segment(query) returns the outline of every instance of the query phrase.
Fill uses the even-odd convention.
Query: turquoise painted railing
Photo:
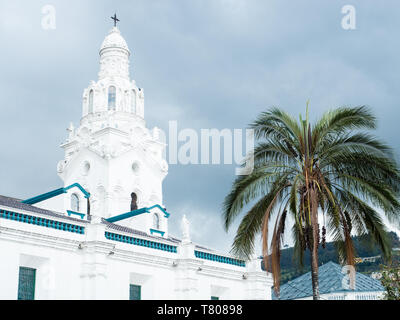
[[[68,210],[67,211],[68,216],[74,215],[78,215],[81,219],[84,219],[85,214],[79,213],[74,211]]]
[[[242,267],[245,267],[245,261],[228,257],[221,256],[213,254],[207,253],[200,251],[195,250],[195,257],[202,259],[223,263],[234,265]]]
[[[155,233],[161,235],[161,237],[163,237],[165,233],[165,232],[158,230],[154,229],[150,229],[150,234],[153,235]]]
[[[134,245],[141,246],[153,249],[165,251],[173,253],[177,253],[177,247],[172,245],[169,245],[152,241],[123,235],[109,232],[105,232],[105,237],[110,240],[117,241]]]
[[[4,210],[0,210],[0,218],[17,221],[20,222],[45,227],[63,231],[81,234],[84,234],[84,227],[82,226],[67,223],[39,217]]]

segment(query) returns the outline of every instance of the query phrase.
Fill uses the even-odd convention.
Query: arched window
[[[158,214],[154,213],[153,218],[153,228],[157,230],[159,230],[160,226],[160,222]]]
[[[136,94],[135,90],[132,90],[131,105],[131,109],[132,113],[136,114]]]
[[[71,195],[71,209],[72,211],[79,212],[79,198],[75,193]]]
[[[91,114],[89,113],[93,113],[93,90],[90,90],[89,97],[88,113]]]
[[[108,109],[111,110],[115,110],[116,106],[116,90],[115,86],[111,86],[109,87],[108,98]]]

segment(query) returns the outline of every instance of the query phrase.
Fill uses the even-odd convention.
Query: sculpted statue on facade
[[[190,235],[190,224],[187,218],[186,219],[186,215],[184,215],[181,222],[182,240],[183,242],[187,243],[191,242]]]

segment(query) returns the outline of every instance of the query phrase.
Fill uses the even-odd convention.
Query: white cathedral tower
[[[168,172],[168,166],[163,156],[165,144],[160,142],[158,129],[147,130],[144,119],[144,93],[129,76],[129,60],[131,53],[119,30],[115,26],[105,38],[100,50],[100,70],[97,81],[92,81],[83,93],[82,114],[79,126],[69,125],[67,139],[62,145],[66,157],[58,163],[57,170],[63,182],[63,187],[24,200],[0,195],[0,249],[2,256],[0,267],[0,299],[101,299],[159,299],[238,299],[270,299],[272,279],[267,273],[261,270],[261,260],[255,255],[249,261],[196,244],[191,238],[189,220],[184,216],[181,223],[182,239],[168,234],[168,213],[164,208],[162,196],[162,183]]]
[[[137,87],[135,81],[130,78],[129,67],[130,51],[126,42],[117,27],[113,27],[102,43],[100,50],[100,69],[97,81],[92,81],[83,93],[82,114],[80,125],[76,128],[71,124],[68,130],[68,138],[61,146],[65,151],[65,159],[59,162],[57,169],[65,187],[78,182],[90,195],[90,215],[108,218],[131,211],[132,197],[137,200],[137,208],[153,206],[157,204],[163,207],[162,201],[162,182],[168,172],[168,165],[162,155],[166,144],[159,142],[159,128],[150,129],[146,128],[144,117],[144,90]],[[152,230],[167,235],[167,215],[156,209],[150,214],[144,214],[119,222],[125,225],[148,233]],[[83,213],[87,212],[86,201],[82,193],[72,190],[64,196],[64,209]]]

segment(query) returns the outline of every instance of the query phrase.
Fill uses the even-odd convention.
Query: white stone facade
[[[36,269],[35,299],[129,299],[129,284],[141,285],[141,299],[209,299],[214,296],[224,299],[269,299],[271,282],[264,272],[246,267],[235,266],[207,260],[199,259],[194,256],[195,245],[182,243],[156,237],[136,236],[139,238],[177,246],[177,253],[169,252],[109,240],[104,237],[105,230],[112,230],[99,220],[94,219],[89,223],[77,220],[70,221],[58,216],[57,221],[72,223],[85,226],[85,234],[78,234],[20,222],[7,219],[0,218],[0,249],[2,253],[2,262],[0,266],[0,299],[16,299],[18,295],[18,274],[20,266]],[[48,216],[19,209],[12,210],[44,218]],[[119,234],[132,236],[132,234],[113,230]],[[1,204],[0,209],[10,210],[12,209]],[[250,263],[259,267],[260,260]]]
[[[92,81],[83,94],[82,116],[79,127],[69,126],[67,141],[61,146],[65,151],[65,158],[58,163],[57,170],[66,187],[78,182],[90,195],[90,219],[85,195],[77,188],[72,188],[57,196],[32,204],[21,203],[21,200],[0,196],[0,250],[2,257],[0,267],[0,299],[17,299],[21,284],[20,267],[30,268],[35,271],[34,299],[130,299],[130,285],[140,286],[141,299],[209,299],[214,296],[223,299],[271,299],[271,277],[261,270],[261,260],[244,261],[194,244],[190,239],[189,223],[185,218],[182,224],[183,241],[168,235],[168,214],[158,208],[154,208],[145,213],[113,223],[104,220],[131,211],[131,193],[137,194],[137,208],[151,207],[157,204],[163,208],[162,183],[168,172],[168,165],[162,155],[165,145],[159,141],[158,129],[146,129],[144,118],[144,94],[130,78],[129,71],[130,50],[115,26],[104,40],[100,50],[100,69],[98,82]]]

